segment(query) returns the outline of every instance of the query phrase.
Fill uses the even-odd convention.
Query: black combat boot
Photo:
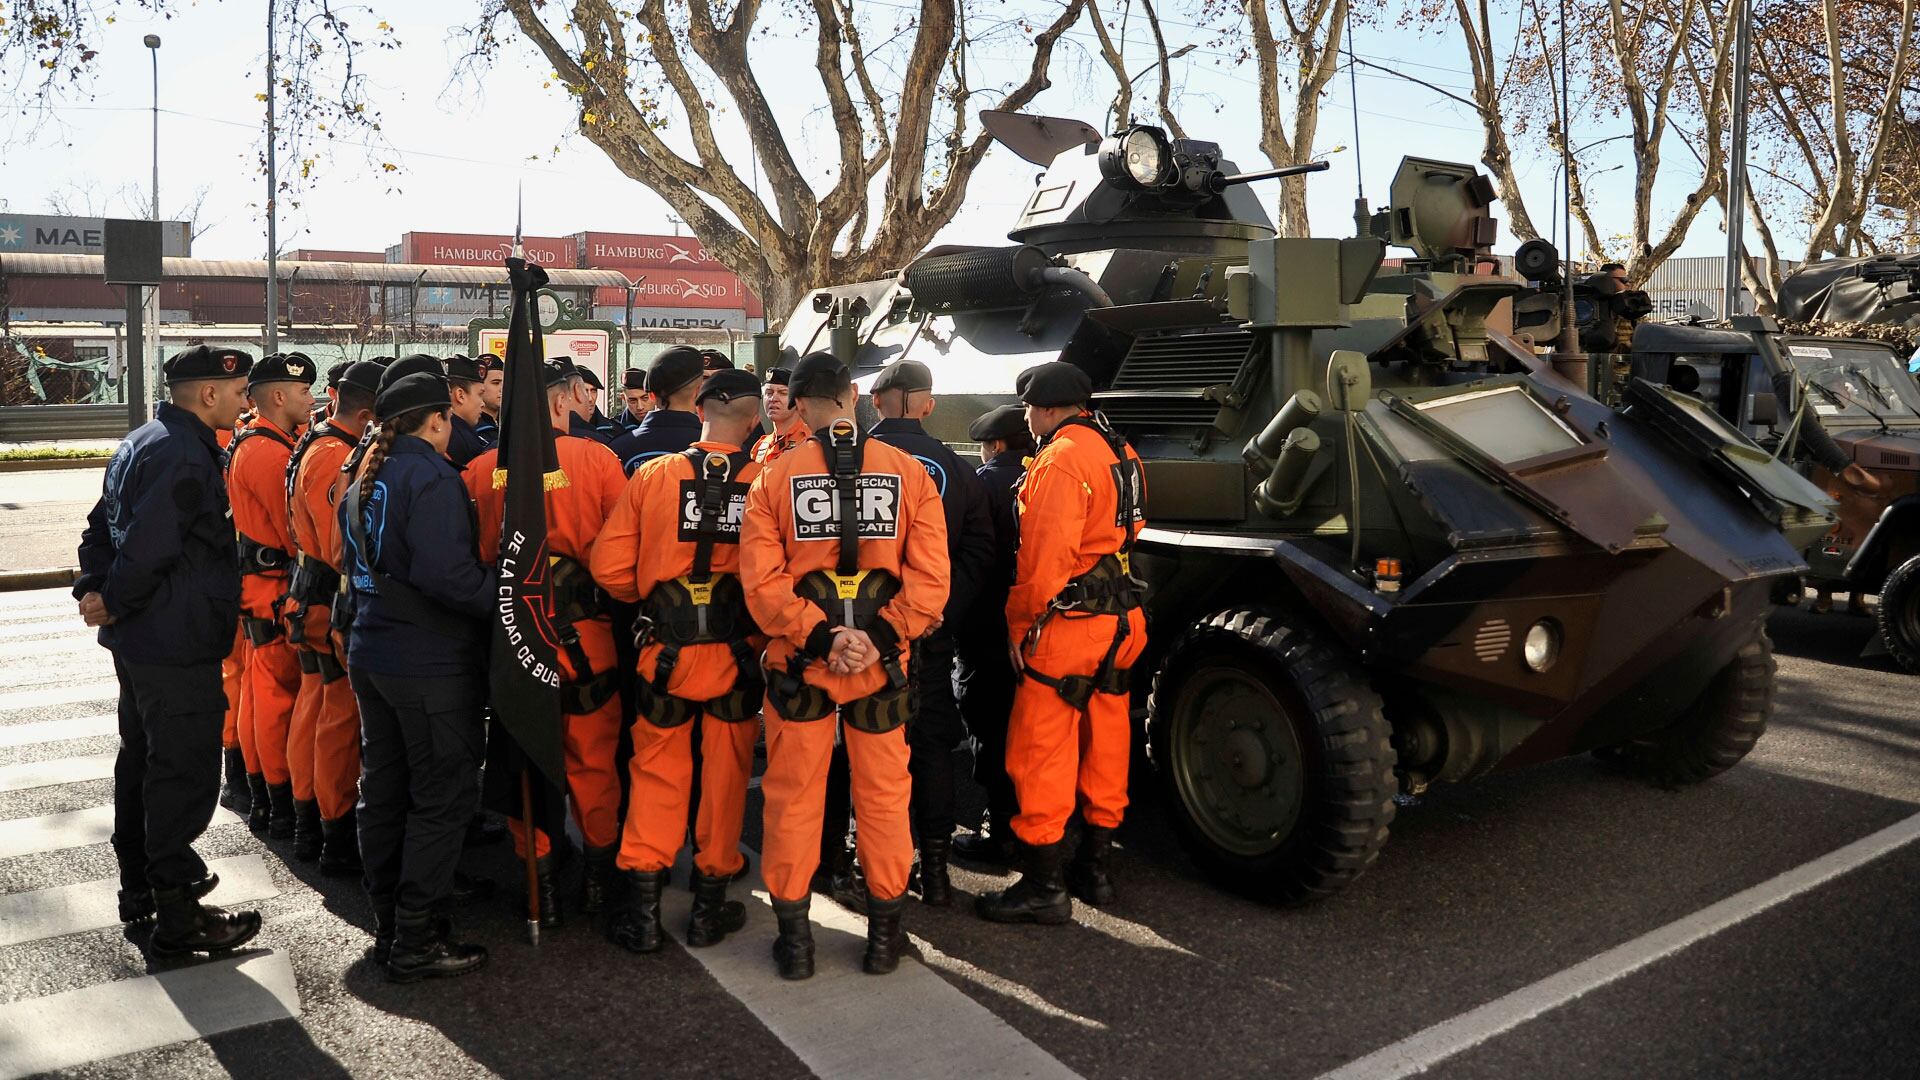
[[[558,881],[557,853],[551,853],[536,860],[536,883],[538,902],[538,927],[543,930],[557,929],[563,924],[563,918]],[[523,903],[523,916],[529,907]]]
[[[868,938],[862,969],[869,974],[879,975],[891,973],[896,970],[906,942],[900,927],[901,916],[906,903],[905,893],[888,900],[881,900],[869,897],[867,902]]]
[[[224,748],[224,769],[225,773],[223,793],[220,798],[220,804],[239,815],[248,815],[251,810],[251,795],[242,752],[238,747]]]
[[[260,930],[262,920],[256,911],[229,913],[217,907],[203,906],[194,891],[196,884],[174,888],[154,890],[153,896],[157,912],[157,923],[149,943],[149,954],[155,958],[172,958],[197,952],[218,953],[235,949],[249,942]]]
[[[396,932],[396,905],[390,900],[386,901],[374,900],[373,905],[375,926],[373,943],[367,955],[375,964],[383,966],[388,964],[393,948]]]
[[[581,910],[590,914],[609,908],[621,881],[614,863],[619,849],[617,845],[603,848],[588,847],[585,852],[585,866]]]
[[[655,952],[661,947],[663,940],[660,912],[661,897],[665,882],[664,871],[625,871],[624,876],[627,893],[624,905],[608,928],[608,939],[632,952],[642,954]]]
[[[299,861],[312,861],[319,858],[322,852],[323,842],[322,824],[317,801],[296,799],[293,803],[293,855]]]
[[[395,910],[395,934],[387,962],[387,977],[391,982],[407,983],[429,978],[449,978],[472,973],[485,965],[489,955],[484,946],[451,942],[447,921],[430,909],[400,909]]]
[[[953,841],[950,836],[923,839],[920,843],[920,892],[923,902],[929,906],[942,907],[950,906],[953,894],[948,868],[949,852]]]
[[[249,807],[247,823],[250,830],[257,835],[266,835],[271,821],[271,808],[268,787],[262,774],[247,773],[247,781],[249,792]]]
[[[720,943],[728,934],[741,930],[745,922],[745,908],[742,902],[727,899],[725,894],[731,876],[708,876],[696,868],[693,872],[693,900],[686,942],[691,947],[705,947]]]
[[[358,873],[363,869],[359,848],[356,811],[350,808],[343,816],[331,821],[321,820],[322,843],[319,868],[323,875],[333,877],[346,876]]]
[[[121,888],[118,893],[118,912],[120,921],[129,924],[144,924],[156,918],[156,910],[152,890],[144,885],[133,888]],[[210,872],[204,878],[187,887],[195,899],[199,899],[209,895],[219,884],[218,874]]]
[[[976,901],[976,912],[983,918],[993,922],[1057,925],[1072,921],[1072,902],[1064,887],[1063,863],[1065,856],[1065,845],[1063,841],[1044,846],[1023,845],[1021,878],[1003,892],[983,894]]]
[[[268,800],[270,805],[270,819],[266,835],[274,839],[288,839],[295,835],[295,809],[291,783],[267,785]]]
[[[772,948],[780,976],[788,980],[803,980],[813,977],[815,952],[809,917],[810,896],[795,901],[771,900],[778,924],[778,934]]]
[[[1109,861],[1114,830],[1109,828],[1084,825],[1079,845],[1066,871],[1066,882],[1073,896],[1095,907],[1103,907],[1115,902],[1115,893],[1109,874]]]
[[[1007,873],[1017,856],[1016,846],[1010,824],[1010,817],[992,813],[977,831],[954,838],[951,847],[953,856],[963,862],[976,865],[997,873]]]

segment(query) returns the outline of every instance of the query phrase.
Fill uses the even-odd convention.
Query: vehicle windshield
[[[1809,402],[1822,418],[1855,419],[1865,421],[1920,422],[1920,392],[1889,349],[1861,343],[1788,343],[1788,357],[1809,387]]]

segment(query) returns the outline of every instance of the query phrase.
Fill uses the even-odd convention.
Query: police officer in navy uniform
[[[482,405],[481,417],[474,425],[476,433],[490,445],[496,444],[499,438],[498,417],[504,386],[504,366],[502,358],[492,353],[484,353],[474,360],[482,378],[478,389]]]
[[[672,346],[658,355],[646,373],[646,389],[655,406],[642,420],[638,429],[615,440],[612,447],[630,477],[642,464],[657,457],[686,451],[700,436],[702,422],[692,409],[706,374],[699,352],[690,346]]]
[[[630,433],[639,427],[648,411],[645,369],[630,367],[623,372],[622,385],[623,410],[615,420],[624,433]]]
[[[918,711],[908,728],[913,822],[920,855],[922,898],[929,905],[944,906],[952,900],[946,862],[956,824],[953,753],[968,736],[953,691],[956,634],[994,561],[993,532],[985,489],[969,466],[951,448],[925,431],[922,421],[935,410],[931,369],[916,360],[897,360],[882,370],[871,386],[871,400],[882,418],[868,434],[910,454],[927,470],[941,498],[946,523],[951,586],[942,619],[929,634],[913,644],[911,673],[918,695]]]
[[[483,415],[481,393],[482,373],[476,361],[461,354],[446,357],[444,364],[453,403],[451,412],[452,432],[448,446],[448,456],[457,469],[464,469],[471,460],[493,445],[493,441],[480,434],[477,426]]]
[[[220,664],[233,645],[240,612],[238,557],[215,429],[233,426],[246,403],[246,382],[253,360],[244,352],[201,345],[172,357],[163,367],[171,401],[159,404],[155,418],[132,432],[116,450],[78,548],[80,571],[73,588],[81,616],[113,654],[120,695],[112,844],[120,870],[119,917],[130,924],[158,916],[148,949],[155,958],[229,951],[253,939],[261,925],[257,912],[228,913],[199,902],[218,883],[191,845],[212,820],[220,784],[221,742],[226,703]]]
[[[966,617],[957,628],[959,705],[974,744],[973,777],[987,794],[986,818],[979,830],[955,838],[952,852],[964,861],[1001,869],[1011,866],[1016,854],[1010,823],[1018,807],[1005,763],[1007,729],[1017,677],[1009,660],[1005,605],[1014,574],[1018,537],[1015,491],[1035,447],[1021,405],[1008,403],[983,414],[969,426],[968,438],[981,445],[982,463],[976,471],[985,491],[992,525],[994,561]]]
[[[625,430],[601,410],[601,402],[604,386],[598,374],[586,366],[577,364],[573,367],[589,392],[586,396],[587,410],[584,415],[585,422],[600,435],[600,441],[609,444]]]
[[[451,432],[451,398],[445,376],[419,370],[385,385],[375,402],[381,430],[341,505],[344,567],[354,594],[355,614],[349,640],[348,667],[362,719],[363,770],[357,815],[366,886],[376,912],[375,960],[385,963],[390,980],[403,982],[471,973],[486,962],[485,948],[451,942],[447,917],[465,832],[477,802],[476,774],[482,761],[487,619],[494,594],[494,575],[477,557],[474,508],[445,451]]]

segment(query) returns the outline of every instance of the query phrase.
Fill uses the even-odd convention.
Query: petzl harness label
[[[728,482],[723,485],[725,507],[712,538],[716,543],[739,544],[748,488],[746,484]],[[698,492],[698,481],[691,479],[680,480],[680,511],[678,523],[678,539],[686,544],[698,542],[702,513]]]
[[[838,541],[838,501],[832,475],[813,474],[792,476],[791,489],[794,539],[798,541]],[[859,539],[897,539],[901,492],[901,478],[894,474],[862,474],[855,477],[855,510]]]

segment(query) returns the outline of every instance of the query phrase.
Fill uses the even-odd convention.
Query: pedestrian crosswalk
[[[122,959],[103,963],[88,986],[0,1003],[0,1080],[70,1068],[302,1015],[291,957],[268,946],[156,972]],[[32,603],[0,594],[0,750],[16,760],[0,765],[0,798],[26,798],[111,778],[116,754],[81,742],[117,734],[116,693],[109,655],[92,644],[92,633],[74,618],[70,601],[53,602],[40,592]],[[0,894],[0,950],[27,948],[57,938],[119,930],[118,879],[110,877]],[[63,859],[99,870],[93,853],[112,836],[111,794],[101,792],[101,805],[0,819],[0,876],[11,860],[32,857]],[[280,894],[264,856],[251,853],[208,860],[220,883],[207,902],[235,906],[269,899]],[[217,807],[210,829],[237,826],[240,818]],[[85,714],[45,720],[47,710],[74,711],[72,706],[89,706]]]

